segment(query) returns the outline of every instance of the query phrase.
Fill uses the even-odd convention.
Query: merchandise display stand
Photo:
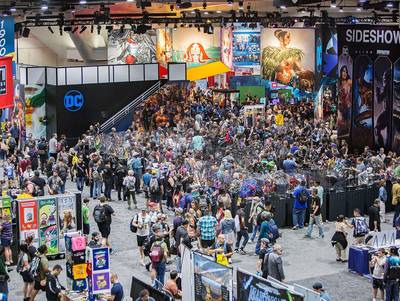
[[[87,271],[88,288],[89,296],[88,300],[91,301],[98,300],[102,300],[101,297],[103,295],[110,295],[111,290],[110,271],[110,253],[108,247],[93,248],[87,247],[86,249]]]

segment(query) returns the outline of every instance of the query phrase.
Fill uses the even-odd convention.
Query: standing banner
[[[231,268],[221,265],[206,257],[197,253],[193,253],[194,263],[194,296],[193,300],[198,301],[203,301],[205,300],[210,301],[214,300],[225,301],[232,301],[233,277],[233,272]]]
[[[239,269],[237,271],[237,300],[255,301],[262,300],[268,300],[291,301],[303,301],[304,299],[302,295],[293,292],[286,288],[284,284],[280,285],[276,282],[272,282],[252,274],[243,271]]]
[[[233,66],[233,42],[232,44],[233,38],[233,32],[231,27],[221,27],[221,60],[226,66],[232,70]]]
[[[58,216],[56,200],[55,198],[46,198],[38,200],[39,210],[39,245],[46,244],[48,251],[48,255],[58,254],[59,249],[58,246],[59,237],[58,228]]]
[[[246,23],[235,23],[233,33],[233,63],[235,74],[240,75],[260,75],[260,44],[261,32],[260,25],[257,23],[255,28],[249,28]]]
[[[14,101],[13,103],[14,91],[13,79],[12,66],[12,57],[0,57],[0,109],[8,108],[13,107]],[[0,41],[1,43],[1,38]]]
[[[374,63],[375,68],[374,71],[374,141],[376,147],[382,147],[388,149],[390,124],[392,92],[392,64],[389,58],[384,56],[379,56]]]
[[[32,236],[34,239],[34,241],[38,241],[38,222],[37,218],[38,212],[38,206],[36,200],[19,200],[18,203],[19,220],[20,240],[22,243],[27,237]]]
[[[393,95],[392,128],[392,133],[391,137],[392,137],[391,145],[393,150],[400,153],[400,58],[395,61],[394,65],[393,90]]]

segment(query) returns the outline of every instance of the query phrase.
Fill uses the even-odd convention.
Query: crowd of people
[[[36,141],[28,136],[25,142],[17,141],[11,132],[6,132],[0,144],[1,154],[4,159],[0,168],[0,179],[3,184],[2,189],[13,197],[20,193],[39,196],[65,193],[67,181],[72,181],[78,190],[88,196],[83,203],[83,232],[88,238],[89,246],[109,245],[112,255],[112,247],[109,240],[114,212],[112,205],[114,189],[118,201],[126,200],[127,210],[137,210],[129,221],[132,232],[136,233],[140,264],[150,270],[154,286],[159,286],[176,298],[181,298],[180,276],[182,248],[196,249],[215,258],[219,264],[230,265],[234,256],[258,255],[257,273],[264,277],[270,276],[285,282],[279,229],[274,219],[276,212],[269,199],[270,193],[291,193],[295,199],[293,207],[293,231],[306,227],[306,211],[310,214],[305,238],[311,238],[313,225],[317,225],[320,237],[324,238],[321,210],[324,186],[332,184],[326,178],[334,179],[335,183],[366,185],[378,180],[387,181],[400,178],[400,156],[382,149],[377,152],[367,147],[359,152],[351,152],[346,142],[337,140],[333,124],[314,120],[313,103],[281,104],[266,107],[263,113],[256,116],[244,116],[240,103],[226,98],[224,102],[214,103],[211,91],[168,85],[145,102],[142,109],[136,113],[131,127],[123,132],[101,133],[98,124],[91,126],[75,143],[55,133],[47,142],[45,138]],[[54,291],[58,297],[64,290],[57,279],[62,267],[55,265],[51,270],[45,258],[46,250],[41,245],[37,251],[28,239],[20,248],[23,254],[21,274],[24,281],[24,300],[34,301],[37,292],[45,289],[48,300],[54,300]],[[380,231],[380,222],[386,222],[384,207],[388,199],[384,184],[369,212],[369,225],[365,226],[361,211],[356,209],[351,222],[339,215],[336,224],[336,231],[332,241],[336,249],[338,261],[346,262],[347,234],[349,228],[354,229],[355,244],[365,243],[369,232]],[[385,262],[377,255],[370,264],[374,266],[374,294],[386,284],[387,294],[396,294],[398,284],[390,274],[390,267],[400,265],[392,249],[391,254]],[[10,216],[3,216],[1,222],[1,242],[5,253],[4,270],[0,259],[0,290],[5,291],[1,275],[12,262],[9,246]],[[393,197],[397,204],[394,225],[400,227],[397,216],[400,211],[400,184],[393,186]],[[169,280],[165,281],[166,266],[175,260],[175,266]],[[31,267],[36,258],[40,258],[37,276],[31,274]],[[316,283],[314,289],[330,300],[320,283]],[[67,215],[63,221],[64,232],[72,227]],[[275,120],[280,113],[284,116],[284,125],[277,125]],[[313,179],[308,176],[312,170],[324,170]],[[91,215],[88,204],[91,200],[98,202]],[[90,229],[90,219],[97,223],[98,229]],[[118,295],[113,301],[121,301],[119,290]],[[115,274],[114,285],[119,283]],[[143,196],[145,204],[138,202]],[[255,244],[250,251],[249,244]]]

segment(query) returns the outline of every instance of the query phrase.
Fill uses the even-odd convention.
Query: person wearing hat
[[[321,301],[322,300],[327,301],[331,301],[331,297],[330,296],[323,288],[322,284],[319,282],[315,282],[313,285],[313,290],[318,293],[320,294]]]

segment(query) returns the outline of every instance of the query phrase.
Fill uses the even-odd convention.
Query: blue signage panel
[[[14,17],[10,16],[2,17],[0,15],[0,57],[8,56],[12,56],[13,58],[13,75],[15,75],[16,67],[15,59],[16,59],[15,55],[14,32]]]
[[[64,106],[68,111],[73,112],[79,111],[83,106],[84,104],[84,97],[82,93],[76,90],[69,90],[64,96]]]

